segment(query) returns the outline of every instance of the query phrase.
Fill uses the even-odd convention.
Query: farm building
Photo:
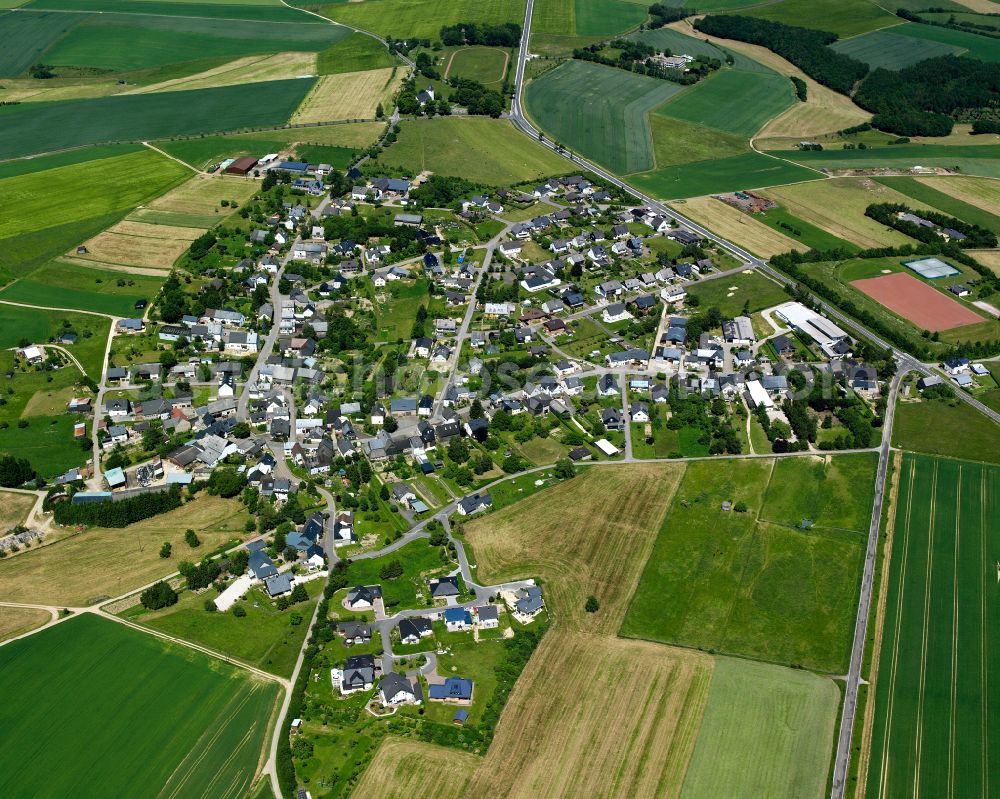
[[[258,161],[256,158],[249,156],[239,158],[234,161],[225,169],[225,173],[236,175],[247,175],[257,165]]]

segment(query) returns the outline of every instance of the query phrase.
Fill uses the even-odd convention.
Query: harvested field
[[[200,552],[207,552],[228,541],[240,538],[247,515],[237,501],[205,496],[196,498],[181,508],[121,529],[93,528],[50,544],[24,551],[0,561],[0,600],[46,604],[80,605],[97,596],[114,596],[126,593],[174,571],[181,558],[195,559]],[[194,552],[184,543],[184,530],[194,528],[202,542],[201,550]],[[164,560],[157,555],[164,540],[173,543],[174,559]]]
[[[865,216],[865,210],[871,203],[909,203],[908,197],[872,180],[851,178],[839,178],[770,189],[762,193],[781,204],[792,214],[860,247],[896,246],[913,243],[912,239]]]
[[[853,281],[851,285],[898,315],[910,321],[923,330],[942,331],[984,321],[981,316],[910,275],[903,272],[879,277]]]
[[[982,264],[988,267],[997,274],[1000,275],[1000,250],[983,250],[979,251],[968,251],[966,252]]]
[[[123,221],[86,242],[87,254],[75,254],[75,250],[70,253],[76,259],[122,266],[133,266],[150,269],[170,269],[179,256],[186,251],[190,244],[201,233],[197,228],[163,226],[131,221]],[[163,235],[167,231],[177,231],[174,235]],[[127,226],[128,232],[118,229],[123,225]]]
[[[52,616],[48,611],[40,609],[26,608],[0,607],[0,642],[16,637],[37,628],[51,620]]]
[[[559,629],[550,631],[528,664],[512,694],[488,754],[469,784],[469,795],[499,797],[597,797],[677,796],[688,760],[695,745],[711,679],[712,661],[707,655],[640,642],[585,636]]]
[[[1000,180],[995,179],[966,176],[946,176],[931,178],[917,178],[918,181],[935,189],[971,205],[976,206],[996,216],[1000,216]]]
[[[266,55],[257,55],[240,58],[220,66],[188,76],[176,78],[129,90],[126,94],[144,94],[167,91],[197,89],[295,78],[317,74],[317,54],[312,52],[286,52]]]
[[[18,524],[22,524],[27,518],[37,499],[33,494],[22,493],[11,491],[0,491],[0,533]]]
[[[559,618],[560,629],[575,628],[591,633],[615,635],[684,469],[679,464],[645,464],[605,470],[591,469],[568,482],[546,490],[505,509],[466,525],[466,535],[476,554],[479,578],[492,584],[538,574],[546,579],[546,603]],[[602,608],[597,614],[585,614],[583,608],[587,595],[598,596]],[[631,509],[628,514],[610,515],[605,512],[614,497]]]
[[[482,762],[481,758],[471,754],[422,742],[391,737],[384,739],[372,762],[351,795],[363,799],[379,797],[405,797],[432,796],[436,799],[463,799],[467,794],[466,789],[473,773]]]
[[[754,218],[713,197],[702,197],[688,200],[682,204],[678,204],[678,209],[698,222],[720,235],[736,242],[761,257],[766,258],[795,249],[802,251],[809,249],[795,240],[772,229]]]
[[[220,203],[224,200],[236,201],[241,205],[245,202],[260,188],[256,181],[233,176],[216,175],[206,176],[198,175],[169,192],[148,203],[145,207],[151,209],[185,214],[202,215],[220,214],[220,217],[232,212],[228,209],[221,209]]]
[[[304,99],[291,118],[291,123],[326,122],[344,119],[375,119],[376,107],[380,104],[385,108],[391,108],[391,99],[407,75],[404,70],[393,67],[359,72],[348,72],[320,77],[313,89]]]

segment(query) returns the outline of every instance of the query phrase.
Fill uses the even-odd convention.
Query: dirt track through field
[[[934,332],[947,330],[983,321],[982,317],[905,272],[853,281],[851,285],[898,315],[914,323],[918,328]]]

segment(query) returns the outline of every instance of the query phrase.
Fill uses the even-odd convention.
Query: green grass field
[[[896,26],[889,30],[875,31],[834,43],[831,48],[838,52],[868,64],[873,68],[881,68],[897,70],[910,66],[925,59],[951,54],[961,54],[965,50],[960,46],[932,40],[922,40],[911,36],[899,35],[898,31],[906,26]]]
[[[777,159],[755,152],[748,152],[743,154],[715,160],[706,160],[688,164],[679,164],[631,175],[628,180],[637,187],[662,199],[676,199],[744,189],[761,188],[817,179],[821,176],[816,172],[781,159]]]
[[[343,170],[347,168],[354,159],[359,155],[359,151],[352,148],[324,145],[296,145],[296,154],[299,158],[311,164],[327,163],[337,169]]]
[[[780,478],[771,475],[773,461],[731,461],[724,466],[702,462],[691,463],[647,563],[621,629],[622,635],[690,646],[722,654],[734,654],[831,673],[841,673],[846,668],[858,594],[865,537],[859,533],[813,529],[807,532],[762,520],[762,508],[769,483]],[[722,511],[720,506],[723,501],[746,502],[748,512]],[[860,473],[847,475],[854,490],[864,490]],[[805,502],[787,509],[788,515],[807,515]]]
[[[930,47],[935,48],[942,44],[963,49],[963,55],[985,61],[1000,61],[1000,50],[997,46],[996,39],[967,32],[914,23],[906,23],[892,28],[893,33],[912,38],[925,43],[929,43]]]
[[[392,613],[407,607],[419,607],[416,597],[418,589],[426,594],[426,584],[425,575],[439,572],[444,573],[455,567],[453,563],[441,561],[439,548],[433,547],[425,540],[417,540],[394,552],[377,558],[352,560],[347,573],[350,586],[381,584],[387,613]],[[398,560],[404,565],[404,575],[390,580],[383,580],[379,575],[380,570],[389,563]],[[336,603],[331,603],[332,610]]]
[[[358,28],[384,36],[389,35],[399,38],[416,38],[439,39],[441,27],[462,22],[493,23],[512,22],[523,23],[525,5],[524,0],[366,0],[358,3],[340,3],[322,6],[321,13],[330,18]]]
[[[718,307],[727,318],[742,313],[745,304],[749,301],[750,313],[788,301],[788,296],[781,286],[757,271],[749,272],[695,284],[688,285],[688,293],[699,298],[699,308]]]
[[[271,22],[323,24],[319,20],[296,9],[283,6],[276,2],[258,2],[254,0],[236,0],[232,2],[217,2],[213,0],[181,0],[177,3],[173,0],[33,0],[25,4],[25,8],[32,10],[44,9],[188,17],[217,18],[241,21],[250,19]]]
[[[476,80],[486,85],[499,84],[504,77],[505,67],[509,62],[509,53],[501,48],[476,46],[457,49],[446,63],[450,63],[448,77],[461,77]]]
[[[973,205],[910,177],[884,177],[876,179],[881,183],[921,203],[967,222],[979,225],[1000,234],[1000,216],[980,207]],[[983,205],[988,205],[988,201],[984,200]]]
[[[67,13],[29,13],[20,12],[0,14],[0,39],[7,43],[0,57],[0,77],[13,77],[21,75],[33,64],[38,62],[49,47],[74,28],[87,15]]]
[[[294,79],[197,90],[139,95],[121,95],[95,99],[63,102],[22,104],[0,108],[0,125],[6,131],[0,144],[0,158],[8,158],[97,143],[168,137],[285,123],[316,81],[308,79]]]
[[[897,407],[893,433],[893,444],[898,447],[916,452],[954,457],[990,463],[1000,463],[1000,428],[962,401],[956,399],[950,402],[939,400],[932,400],[917,402],[900,402]]]
[[[1000,145],[968,145],[908,144],[862,150],[827,149],[823,151],[774,151],[773,154],[817,169],[824,168],[835,170],[843,169],[880,167],[905,169],[918,165],[930,167],[939,166],[949,168],[957,167],[962,173],[995,177],[1000,177]]]
[[[779,205],[762,213],[754,215],[754,219],[783,234],[793,238],[811,249],[826,250],[842,248],[855,253],[860,249],[855,245],[795,216]]]
[[[71,312],[41,310],[3,304],[0,316],[0,348],[4,349],[18,346],[20,341],[26,339],[31,342],[44,343],[65,329],[72,329],[80,335],[77,342],[70,349],[93,379],[100,377],[110,321],[98,316]],[[64,321],[69,323],[69,328],[64,327]]]
[[[781,1],[741,11],[743,15],[775,21],[790,25],[832,32],[844,37],[857,35],[896,24],[899,20],[894,14],[867,0],[779,0]]]
[[[720,130],[747,138],[751,137],[768,121],[789,107],[795,100],[791,84],[787,79],[773,72],[726,69],[714,74],[674,97],[657,109],[657,113]]]
[[[23,689],[7,697],[0,714],[8,738],[1,757],[0,792],[7,796],[58,796],[97,797],[136,795],[238,799],[250,791],[277,694],[277,685],[251,680],[221,662],[93,615],[86,615],[0,648],[0,669]]]
[[[653,150],[656,167],[661,168],[673,165],[680,165],[735,156],[748,152],[747,141],[742,137],[654,112],[648,115],[648,119],[653,140]]]
[[[395,282],[384,291],[392,296],[386,304],[377,304],[378,322],[378,331],[381,339],[391,342],[409,339],[420,306],[426,306],[429,300],[428,289],[428,280],[419,279],[409,283]]]
[[[575,32],[577,36],[614,36],[634,28],[646,21],[648,15],[645,5],[635,3],[630,0],[574,0],[575,12]]]
[[[142,152],[145,148],[139,144],[119,144],[83,148],[46,155],[0,162],[0,180],[52,169],[89,162],[131,153]]]
[[[82,466],[90,455],[90,451],[85,451],[73,436],[73,426],[76,419],[64,413],[57,415],[39,415],[31,418],[27,427],[22,428],[14,424],[0,431],[0,453],[27,459],[35,470],[45,479],[51,479],[73,468]]]
[[[134,304],[139,299],[151,299],[156,296],[163,282],[163,278],[132,274],[53,261],[28,274],[0,292],[0,299],[26,303],[100,312],[118,316],[128,316],[135,313]]]
[[[503,185],[566,173],[573,165],[520,133],[507,120],[495,120],[483,117],[439,117],[427,120],[405,120],[401,122],[398,140],[378,156],[382,164],[420,171],[426,169],[438,174],[459,176],[478,183]]]
[[[330,47],[320,52],[317,59],[317,70],[320,75],[370,70],[395,66],[399,61],[390,55],[386,47],[374,38],[365,34],[352,32],[349,36],[336,42]]]
[[[988,736],[996,718],[1000,692],[995,676],[1000,666],[1000,647],[997,640],[1000,585],[996,579],[996,563],[1000,561],[1000,540],[993,534],[1000,511],[1000,469],[954,460],[904,454],[896,510],[881,645],[874,691],[875,708],[867,782],[869,796],[992,796],[989,786],[1000,783],[1000,764],[993,756]]]
[[[554,139],[611,169],[620,173],[638,172],[654,168],[653,151],[647,113],[681,90],[679,85],[588,62],[571,60],[544,74],[527,87],[526,104],[529,114]]]
[[[45,62],[58,66],[88,67],[114,71],[129,71],[212,57],[236,57],[266,53],[301,51],[322,51],[350,34],[349,30],[339,26],[303,23],[275,25],[269,22],[105,14],[91,16],[75,27],[44,54]],[[67,16],[53,12],[52,17]]]
[[[707,703],[680,794],[681,799],[715,799],[726,796],[767,797],[771,799],[798,799],[821,796],[825,787],[839,700],[838,690],[832,681],[806,672],[732,658],[717,658],[714,665]]]

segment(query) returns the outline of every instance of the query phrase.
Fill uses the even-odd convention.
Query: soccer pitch
[[[906,453],[903,458],[889,564],[889,585],[881,627],[882,639],[874,685],[875,703],[866,796],[879,799],[901,796],[986,797],[1000,792],[1000,760],[994,756],[1000,731],[1000,537],[996,534],[1000,511],[1000,468],[982,464]]]

